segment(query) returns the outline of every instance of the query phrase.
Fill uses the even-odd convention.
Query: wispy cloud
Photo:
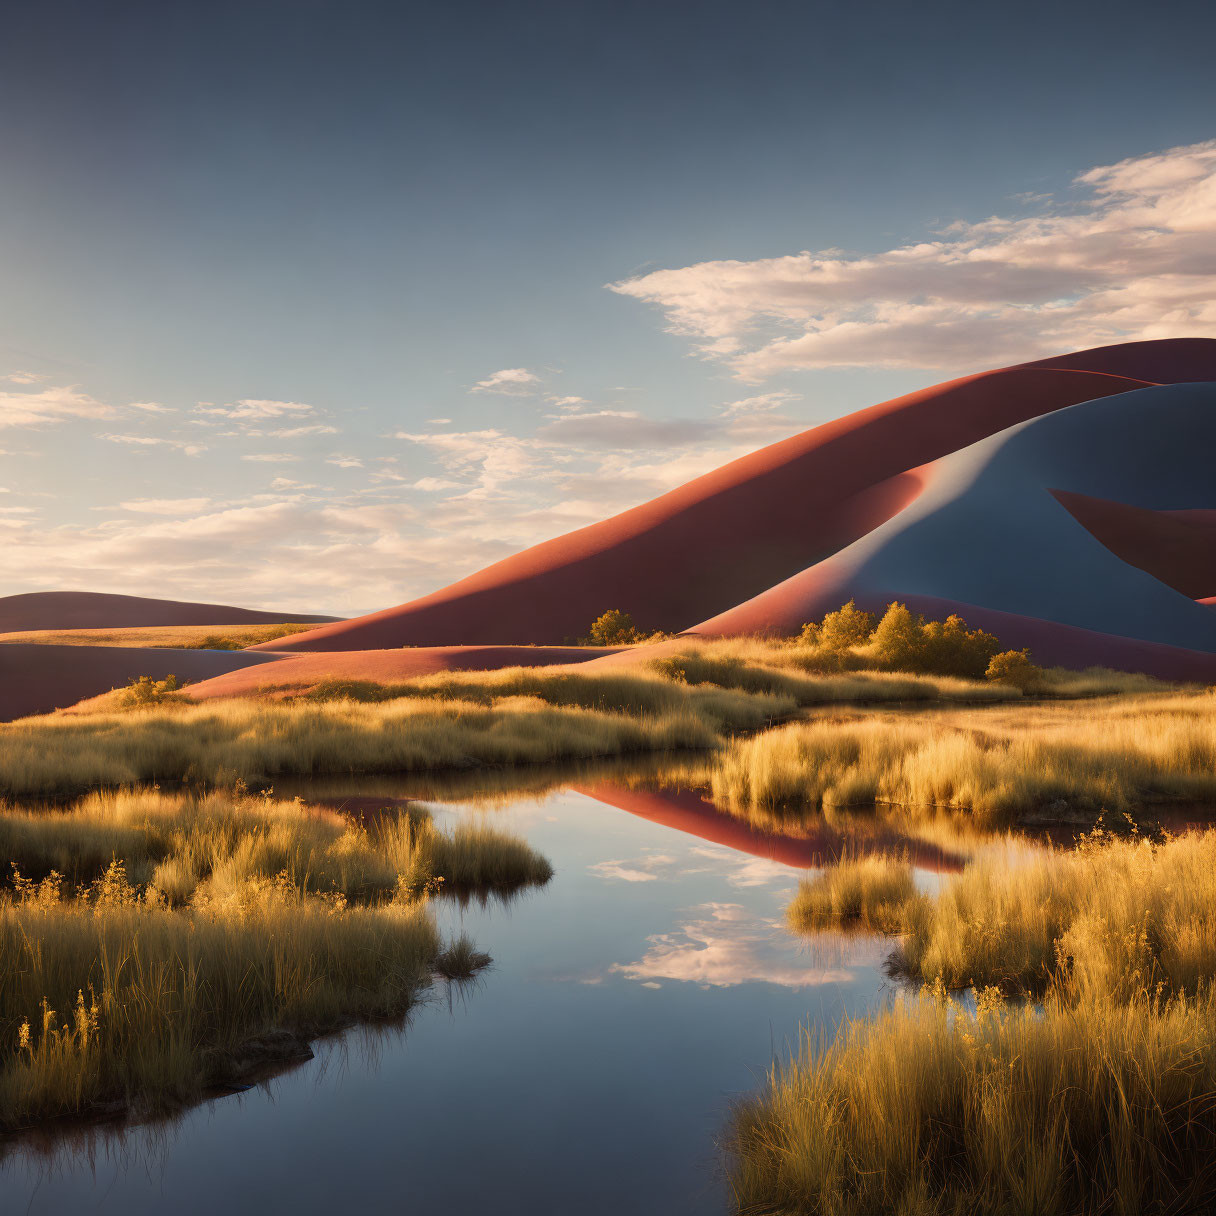
[[[80,391],[78,386],[45,387],[36,391],[0,391],[0,427],[36,427],[75,418],[104,419],[115,417],[119,412],[116,408]],[[31,383],[34,381],[18,379],[17,383]]]
[[[207,451],[206,445],[168,437],[126,434],[102,433],[97,438],[110,442],[138,448],[151,448],[162,447],[180,451],[189,456],[197,456]]]
[[[314,406],[305,403],[267,399],[240,399],[235,402],[219,405],[202,402],[196,406],[196,412],[207,416],[237,421],[273,419],[287,417],[296,417],[313,414],[317,410]]]
[[[1076,200],[1037,200],[1037,214],[955,223],[932,239],[866,256],[830,249],[748,261],[715,261],[662,270],[608,285],[613,291],[660,306],[672,332],[691,337],[704,356],[725,362],[741,380],[754,382],[787,370],[876,365],[948,369],[990,366],[1133,338],[1216,336],[1216,145],[1215,140],[1091,169],[1075,179]]]
[[[477,393],[488,393],[517,396],[535,394],[541,383],[540,377],[524,368],[507,368],[495,372],[475,384],[470,391]]]

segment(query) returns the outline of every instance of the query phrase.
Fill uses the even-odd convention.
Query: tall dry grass
[[[844,1025],[832,1043],[809,1035],[796,1059],[774,1070],[762,1095],[739,1108],[731,1130],[732,1185],[739,1212],[799,1216],[944,1216],[1101,1216],[1112,1213],[1162,1216],[1210,1211],[1216,1189],[1216,1003],[1210,995],[1158,1007],[1145,997],[1131,1004],[1096,1003],[1002,1008],[987,993],[977,1014],[933,998],[907,999],[873,1020]]]
[[[830,921],[832,889],[845,891],[849,907],[880,907],[878,928],[903,932],[901,970],[933,983],[881,1016],[846,1025],[834,1040],[806,1037],[798,1057],[775,1069],[763,1094],[740,1107],[732,1129],[735,1193],[743,1212],[863,1214],[868,1213],[1170,1213],[1211,1211],[1216,1191],[1216,831],[1151,841],[1098,831],[1071,848],[986,856],[931,896],[910,892],[907,869],[861,873],[855,866],[803,886],[789,913],[797,926],[812,929]],[[974,1011],[954,1003],[947,989],[968,986],[977,991]],[[1006,1005],[1001,991],[1041,995],[1044,1006]]]
[[[740,807],[800,814],[810,809],[888,804],[966,809],[998,820],[1061,800],[1076,809],[1125,811],[1149,801],[1201,801],[1216,798],[1216,697],[1206,693],[1172,693],[1097,701],[996,707],[989,710],[942,710],[919,715],[875,714],[869,717],[816,718],[732,742],[717,763],[711,784],[716,798]]]
[[[0,727],[0,792],[27,796],[70,794],[96,786],[121,786],[153,781],[258,782],[285,775],[424,771],[490,765],[534,764],[641,752],[713,747],[727,724],[753,729],[791,711],[792,704],[779,698],[704,690],[672,708],[633,716],[621,711],[557,707],[532,698],[510,697],[486,706],[468,701],[404,698],[378,703],[338,700],[323,703],[238,701],[159,706],[128,712],[26,719]]]
[[[399,1017],[438,973],[461,976],[487,961],[465,940],[444,948],[427,908],[427,892],[446,888],[503,890],[548,879],[549,864],[520,841],[483,827],[440,833],[423,814],[385,815],[366,827],[271,799],[214,795],[196,798],[147,791],[91,796],[64,813],[7,810],[0,815],[0,840],[15,864],[11,884],[0,895],[0,1130],[12,1130],[44,1118],[128,1106],[141,1114],[175,1107],[287,1046],[300,1051],[306,1039],[361,1018]]]
[[[905,908],[916,892],[910,866],[905,859],[879,853],[857,858],[846,858],[825,868],[811,879],[804,879],[787,909],[787,921],[796,931],[809,932],[843,925],[854,926],[881,933],[898,932],[906,916]]]

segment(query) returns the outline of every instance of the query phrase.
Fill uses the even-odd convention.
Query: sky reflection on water
[[[557,874],[549,886],[504,904],[437,902],[444,932],[465,931],[495,959],[492,970],[450,1001],[441,987],[412,1016],[404,1032],[353,1033],[319,1045],[317,1059],[248,1093],[206,1103],[171,1124],[117,1134],[100,1129],[51,1156],[16,1152],[2,1166],[4,1212],[245,1213],[285,1210],[300,1213],[370,1210],[464,1213],[713,1213],[727,1210],[718,1145],[732,1101],[757,1086],[773,1059],[797,1044],[800,1024],[830,1028],[890,996],[881,966],[890,942],[828,934],[810,943],[787,933],[782,912],[805,868],[730,848],[571,790],[493,809],[433,804],[439,824],[489,815],[496,826],[522,834],[552,861]]]

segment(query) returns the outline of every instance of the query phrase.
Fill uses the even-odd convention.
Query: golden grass
[[[275,1056],[284,1046],[299,1055],[306,1039],[361,1018],[400,1017],[437,973],[464,977],[489,961],[464,938],[444,947],[426,908],[426,890],[509,886],[548,880],[550,866],[520,841],[481,827],[440,834],[422,814],[386,815],[365,827],[273,799],[213,795],[197,798],[142,791],[89,797],[64,813],[9,810],[0,815],[0,837],[16,865],[12,887],[0,895],[0,1131],[50,1117],[128,1106],[141,1114],[175,1107]]]
[[[851,925],[883,933],[897,931],[903,921],[905,904],[916,894],[910,866],[905,860],[881,854],[873,854],[859,858],[846,858],[824,869],[812,878],[803,880],[795,897],[787,908],[787,920],[795,930],[803,932]]]
[[[740,1107],[732,1129],[733,1183],[741,1211],[853,1215],[898,1213],[1163,1213],[1209,1211],[1216,1195],[1216,830],[1151,842],[1098,830],[1070,850],[991,851],[931,897],[910,892],[907,869],[863,873],[855,866],[803,887],[789,912],[797,927],[811,929],[827,921],[836,888],[851,907],[881,907],[876,927],[904,931],[900,968],[933,984],[875,1019],[845,1025],[833,1042],[807,1036],[798,1057],[774,1069],[764,1094]],[[953,1003],[946,990],[967,986],[977,990],[975,1013]],[[1042,994],[1045,1006],[1005,1005],[1000,991]]]
[[[340,700],[326,703],[230,701],[80,716],[58,715],[28,719],[0,727],[0,789],[12,794],[37,795],[69,794],[96,786],[191,780],[226,785],[234,780],[265,781],[282,774],[408,772],[487,765],[535,764],[628,753],[714,746],[724,726],[756,728],[793,709],[788,701],[705,689],[668,710],[634,716],[619,711],[556,707],[533,698],[509,697],[488,706],[467,701],[405,698],[377,704]]]
[[[1216,697],[1205,692],[1143,695],[1100,701],[1021,705],[980,710],[942,710],[913,715],[875,713],[870,716],[820,717],[733,742],[720,758],[711,780],[715,797],[739,807],[799,814],[813,809],[884,804],[965,809],[994,818],[1007,818],[1060,801],[1080,810],[1130,810],[1152,800],[1197,801],[1216,799]]]
[[[1000,1009],[987,993],[978,1016],[929,997],[900,1001],[888,1014],[844,1026],[830,1045],[809,1035],[798,1058],[775,1069],[763,1094],[739,1108],[731,1133],[733,1195],[741,1212],[849,1216],[943,1216],[1158,1214],[1208,1211],[1216,1190],[1213,1120],[1216,1115],[1216,1002],[1209,996],[1156,1008],[1147,998],[1128,1005],[1095,1004]]]
[[[321,623],[271,623],[247,625],[213,625],[41,630],[0,633],[0,644],[15,643],[47,645],[167,648],[186,649],[208,648],[233,650],[318,628]]]

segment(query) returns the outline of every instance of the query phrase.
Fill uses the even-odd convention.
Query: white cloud
[[[31,372],[19,371],[8,374],[2,378],[12,383],[21,384],[33,384],[41,382],[47,379],[45,375]]]
[[[613,966],[612,970],[632,979],[651,983],[663,980],[690,982],[706,987],[729,987],[747,983],[761,982],[792,988],[847,982],[854,974],[840,965],[826,966],[808,957],[778,919],[764,917],[737,904],[712,902],[694,909],[699,914],[670,933],[649,937],[650,946],[641,960],[634,963]],[[889,952],[890,946],[884,943],[883,952]]]
[[[165,437],[124,434],[102,433],[98,438],[111,442],[139,448],[164,447],[180,451],[189,456],[197,456],[207,451],[207,447],[201,444]]]
[[[316,435],[331,435],[340,433],[339,428],[326,424],[310,424],[267,431],[268,436],[278,438],[291,438]]]
[[[491,393],[505,395],[531,395],[535,393],[540,382],[540,377],[523,368],[500,369],[474,385],[470,392]]]
[[[261,420],[306,415],[316,413],[315,407],[305,403],[263,399],[239,399],[238,401],[219,406],[201,402],[196,407],[197,412],[210,416],[234,420]]]
[[[609,285],[613,291],[661,306],[671,331],[693,338],[704,356],[724,361],[741,380],[755,381],[792,369],[862,366],[981,368],[1122,340],[1216,335],[1216,145],[1216,140],[1090,169],[1075,180],[1084,197],[1075,203],[1056,203],[1042,214],[955,224],[934,239],[865,256],[830,249],[748,261],[717,261],[658,271]]]
[[[257,463],[288,463],[300,461],[301,457],[297,455],[288,453],[258,453],[254,454],[244,454],[239,458],[243,461]]]
[[[196,514],[210,505],[212,499],[205,497],[195,497],[193,498],[163,499],[138,499],[121,502],[118,507],[128,512],[144,514],[165,515]]]
[[[74,418],[87,418],[98,419],[114,417],[118,412],[115,408],[79,390],[78,386],[49,387],[32,392],[0,391],[0,427],[35,427]],[[31,380],[18,380],[17,383],[31,383]]]

